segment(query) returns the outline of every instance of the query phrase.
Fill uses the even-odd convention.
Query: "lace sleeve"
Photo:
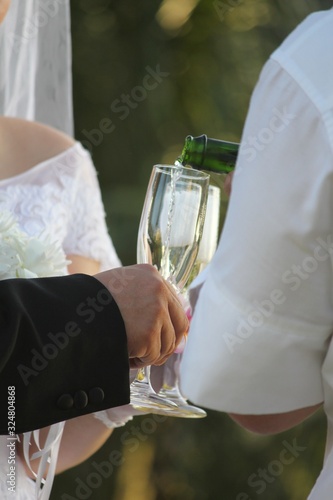
[[[107,228],[105,218],[105,213],[96,171],[89,154],[80,144],[77,150],[76,160],[78,163],[77,174],[73,193],[71,209],[71,214],[67,232],[64,242],[64,249],[67,255],[75,254],[91,258],[100,262],[102,270],[120,266],[121,263],[117,255]]]

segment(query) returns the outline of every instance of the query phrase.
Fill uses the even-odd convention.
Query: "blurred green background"
[[[72,0],[72,14],[74,99],[76,136],[91,152],[98,172],[110,233],[123,264],[133,264],[136,259],[136,236],[146,188],[153,163],[174,162],[181,150],[185,136],[203,134],[239,142],[251,94],[264,62],[294,27],[313,11],[333,7],[329,0],[224,0],[147,0],[139,2],[127,0]],[[83,464],[57,477],[51,499],[136,500],[304,500],[321,468],[327,422],[321,413],[291,431],[272,437],[259,437],[241,430],[225,415],[210,410],[205,420],[188,420],[168,418],[161,422],[151,416],[137,417],[125,427],[116,430],[101,450]],[[122,454],[122,465],[110,466],[110,454],[115,450]]]

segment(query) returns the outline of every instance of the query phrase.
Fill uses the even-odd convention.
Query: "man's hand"
[[[162,365],[173,352],[189,327],[189,322],[173,288],[164,280],[153,266],[146,264],[139,264],[126,267],[113,269],[94,275],[110,292],[118,306],[124,321],[127,335],[130,364],[131,368],[140,368],[147,365]]]

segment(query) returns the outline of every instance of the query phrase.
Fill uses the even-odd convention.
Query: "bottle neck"
[[[212,171],[220,173],[228,173],[234,170],[237,158],[239,147],[238,143],[222,141],[220,140],[209,138],[205,135],[202,135],[197,137],[187,136],[185,140],[185,144],[181,155],[178,161],[183,165],[188,165],[195,169],[202,170]]]

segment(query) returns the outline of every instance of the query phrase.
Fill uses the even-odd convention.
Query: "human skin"
[[[6,15],[10,4],[10,0],[0,0],[0,24]]]

